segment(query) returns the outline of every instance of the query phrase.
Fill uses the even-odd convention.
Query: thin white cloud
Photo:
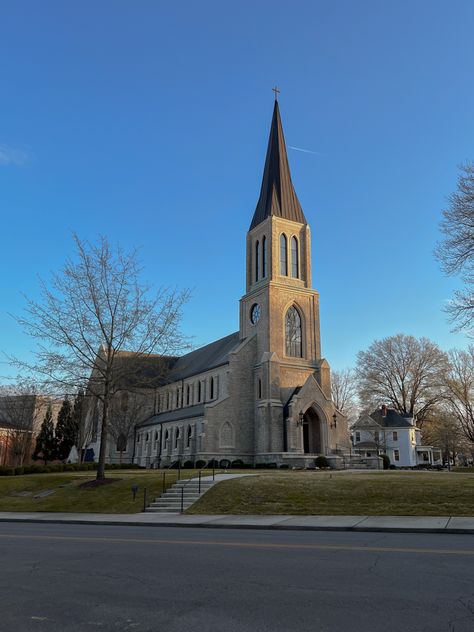
[[[28,160],[29,156],[27,152],[21,149],[16,148],[0,142],[0,166],[21,166],[25,164]]]
[[[302,152],[317,155],[321,156],[324,155],[320,153],[315,151],[301,148],[294,146],[289,146],[290,148],[291,149]]]

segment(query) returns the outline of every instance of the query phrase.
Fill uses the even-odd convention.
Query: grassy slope
[[[390,472],[371,473],[290,472],[285,475],[279,473],[229,480],[213,488],[186,513],[217,514],[275,514],[350,515],[437,515],[441,516],[458,515],[474,515],[474,473],[422,472]]]
[[[114,483],[92,489],[80,489],[78,484],[95,478],[95,472],[82,472],[51,474],[43,474],[8,477],[0,477],[0,511],[18,511],[22,512],[37,511],[68,512],[135,513],[143,510],[143,489],[147,488],[149,501],[160,495],[162,490],[162,473],[155,471],[138,471],[122,470],[107,472],[107,478],[117,479]],[[33,498],[34,493],[54,488],[55,494],[42,498]],[[166,472],[166,486],[173,484],[177,478],[177,471]],[[131,484],[137,484],[139,489],[135,503],[132,499]],[[26,492],[33,492],[33,496],[19,496],[15,494]],[[190,474],[187,470],[182,476],[187,478]]]

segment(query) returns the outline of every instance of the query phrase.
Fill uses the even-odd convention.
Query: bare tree
[[[466,459],[471,459],[474,449],[474,443],[466,437],[457,418],[453,413],[448,400],[445,400],[442,404],[433,409],[427,417],[423,426],[423,442],[425,445],[429,444],[442,449],[444,455],[444,459],[449,465],[451,462],[456,463],[457,454],[462,453]]]
[[[332,398],[336,408],[348,418],[349,422],[356,419],[358,415],[357,388],[357,383],[354,369],[347,368],[340,371],[332,371],[331,376],[331,388]]]
[[[388,404],[401,414],[416,418],[419,428],[432,407],[442,399],[448,361],[447,356],[436,344],[425,338],[416,339],[412,336],[399,334],[380,340],[374,341],[367,351],[358,352],[357,369],[360,399],[366,407],[375,408],[382,404]]]
[[[87,384],[87,395],[97,398],[101,402],[100,443],[97,478],[104,478],[110,404],[116,392],[121,388],[126,375],[137,371],[145,380],[146,376],[142,369],[143,363],[153,355],[170,355],[183,348],[184,340],[179,328],[182,307],[189,293],[162,288],[152,295],[150,287],[140,281],[140,269],[136,251],[126,252],[119,248],[113,249],[104,236],[95,244],[81,240],[74,234],[75,258],[67,260],[61,271],[52,275],[49,286],[41,280],[41,299],[37,301],[27,298],[26,313],[17,319],[27,333],[38,340],[35,363],[31,365],[16,359],[16,364],[34,371],[45,384],[64,392],[74,392],[79,386]],[[120,362],[124,350],[131,351],[128,362]]]
[[[461,172],[458,179],[457,190],[448,197],[449,207],[443,211],[443,219],[440,225],[441,230],[445,237],[444,241],[438,244],[435,254],[442,265],[444,271],[449,275],[460,275],[466,288],[455,292],[453,300],[449,303],[447,310],[453,323],[460,329],[471,329],[474,317],[474,162],[469,162],[461,166]]]
[[[450,413],[456,420],[462,430],[463,434],[469,441],[474,442],[474,346],[469,346],[467,350],[451,350],[449,354],[450,366],[446,381],[446,400],[448,409]]]

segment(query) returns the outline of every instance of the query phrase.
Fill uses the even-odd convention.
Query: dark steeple
[[[250,230],[272,215],[306,224],[306,220],[292,183],[279,109],[278,101],[275,100],[271,127],[260,195],[251,224]]]

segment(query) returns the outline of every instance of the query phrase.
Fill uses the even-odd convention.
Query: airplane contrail
[[[291,149],[306,153],[318,155],[324,155],[319,152],[314,151],[297,147],[295,146],[289,146]]]

